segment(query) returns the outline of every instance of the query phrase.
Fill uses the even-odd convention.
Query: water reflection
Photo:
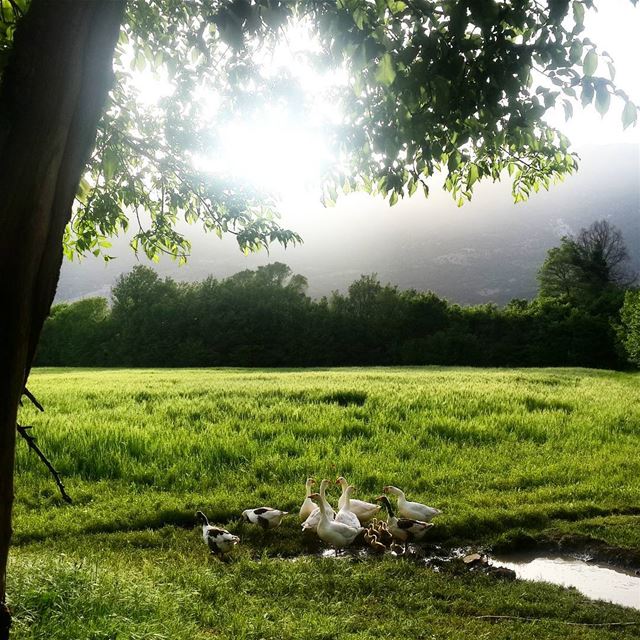
[[[634,572],[582,560],[567,556],[536,556],[532,554],[512,554],[492,558],[492,564],[513,569],[521,580],[543,581],[568,587],[574,587],[589,598],[603,600],[629,607],[640,609],[640,578]]]

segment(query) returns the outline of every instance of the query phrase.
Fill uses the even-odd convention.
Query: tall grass
[[[96,528],[107,519],[131,523],[131,528],[162,523],[159,513],[176,510],[189,519],[196,504],[210,511],[215,519],[227,521],[248,507],[266,503],[294,510],[302,496],[302,484],[308,475],[333,478],[342,473],[357,485],[359,497],[374,498],[385,484],[401,485],[411,497],[443,508],[438,537],[489,538],[514,526],[542,528],[558,520],[578,520],[595,516],[640,512],[640,395],[636,391],[640,376],[584,370],[533,370],[409,369],[255,370],[40,370],[35,373],[30,387],[47,409],[43,415],[26,406],[21,415],[22,422],[35,424],[40,445],[54,461],[80,505],[50,510],[57,500],[46,471],[22,445],[18,453],[18,541],[46,514],[48,533]],[[83,513],[80,521],[69,517],[77,511]]]
[[[445,545],[498,543],[524,536],[577,535],[624,549],[640,549],[640,412],[639,375],[586,370],[372,369],[312,370],[35,370],[29,387],[47,409],[43,415],[27,404],[21,411],[21,423],[34,425],[38,442],[63,475],[75,504],[63,504],[48,473],[21,442],[18,447],[15,537],[10,574],[10,594],[16,614],[16,637],[57,639],[160,638],[425,638],[605,638],[640,637],[640,627],[592,628],[565,622],[640,621],[638,613],[588,601],[577,594],[547,585],[500,583],[483,576],[438,574],[404,560],[333,561],[311,556],[289,559],[316,547],[302,536],[295,517],[268,533],[239,524],[241,510],[264,504],[296,511],[304,496],[304,478],[345,476],[358,487],[358,497],[373,499],[387,483],[403,487],[410,497],[444,509],[430,540]],[[209,559],[193,519],[196,508],[238,532],[243,540],[231,565]],[[496,624],[481,615],[512,615],[542,619],[539,623],[506,619]]]

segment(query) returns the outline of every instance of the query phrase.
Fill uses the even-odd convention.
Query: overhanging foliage
[[[574,170],[578,164],[566,138],[543,120],[547,111],[561,102],[569,118],[576,103],[591,104],[603,115],[614,98],[621,104],[623,126],[635,125],[638,109],[614,83],[615,71],[609,56],[583,35],[585,11],[594,8],[593,0],[436,0],[348,0],[328,1],[234,0],[226,2],[163,0],[130,0],[115,57],[116,80],[65,240],[67,255],[108,252],[108,238],[137,221],[132,246],[155,258],[163,251],[185,260],[190,250],[178,221],[200,222],[207,231],[235,234],[243,251],[255,250],[275,242],[286,244],[300,241],[298,234],[280,227],[272,194],[258,192],[237,180],[200,170],[195,159],[215,145],[217,129],[225,117],[259,111],[268,100],[278,100],[283,108],[305,108],[304,97],[293,79],[268,76],[261,61],[294,21],[306,23],[319,40],[320,52],[309,53],[309,63],[345,68],[350,82],[335,89],[335,100],[342,105],[344,120],[327,132],[338,163],[325,175],[324,202],[331,205],[339,192],[357,189],[386,196],[391,204],[421,188],[428,194],[432,175],[445,171],[445,187],[459,203],[470,198],[476,182],[509,174],[516,202]],[[171,96],[152,105],[142,100],[135,79],[147,68],[172,84]],[[27,7],[27,0],[2,0],[1,60],[10,53],[14,27]],[[207,91],[217,93],[217,108],[203,97]]]

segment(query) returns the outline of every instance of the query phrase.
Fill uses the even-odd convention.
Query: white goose
[[[309,477],[305,484],[305,499],[303,502],[299,512],[299,517],[301,522],[305,521],[317,507],[309,497],[312,492],[311,488],[315,483],[314,478]]]
[[[358,518],[360,523],[364,524],[370,521],[377,515],[381,508],[379,505],[356,499],[350,499],[350,509]],[[339,500],[338,504],[339,510],[343,507],[346,501],[346,490],[349,485],[346,479],[342,476],[336,479],[336,484],[340,484],[342,489],[342,494]]]
[[[355,486],[348,486],[344,494],[345,498],[341,507],[335,517],[335,521],[340,522],[349,526],[356,528],[360,527],[361,523],[355,513],[351,509],[351,496],[355,489]]]
[[[203,512],[197,511],[196,516],[202,524],[202,533],[204,541],[212,553],[217,554],[224,557],[228,553],[240,542],[240,538],[232,534],[224,528],[212,526]]]
[[[429,529],[435,525],[426,522],[407,518],[402,518],[398,519],[395,515],[388,497],[383,495],[375,499],[381,501],[388,513],[388,530],[395,539],[405,543],[405,550],[406,552],[407,543],[413,541],[419,541],[423,539]]]
[[[316,531],[321,517],[321,513],[320,508],[314,505],[314,510],[305,521],[302,525],[303,532],[310,531]],[[330,484],[329,480],[324,479],[321,481],[319,493],[320,499],[324,504],[327,514],[332,521],[336,515],[333,509],[326,499],[326,489]]]
[[[284,516],[288,514],[288,512],[268,507],[261,507],[253,509],[249,509],[242,512],[242,516],[245,521],[250,523],[259,525],[264,529],[272,529],[279,526]]]
[[[442,513],[440,510],[420,503],[407,501],[404,492],[396,487],[392,486],[385,486],[382,490],[386,493],[390,493],[397,496],[398,500],[398,509],[399,513],[402,517],[427,522],[436,516]]]
[[[343,523],[330,519],[324,502],[319,494],[313,494],[309,497],[318,501],[321,515],[317,528],[317,532],[320,539],[332,546],[337,550],[345,547],[351,544],[355,539],[365,529],[361,527],[351,527]]]

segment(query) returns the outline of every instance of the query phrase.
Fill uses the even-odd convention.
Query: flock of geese
[[[441,510],[416,502],[408,501],[403,491],[393,486],[385,486],[382,494],[375,499],[376,504],[352,498],[355,489],[342,475],[334,482],[342,487],[337,513],[327,500],[326,493],[331,481],[324,479],[320,482],[318,494],[312,491],[316,481],[309,477],[305,484],[305,498],[299,511],[303,532],[314,532],[323,541],[338,551],[352,544],[361,533],[366,543],[378,550],[386,549],[386,543],[403,543],[405,552],[408,543],[422,540],[432,526],[431,519],[440,514]],[[212,553],[225,557],[240,542],[240,538],[221,527],[211,525],[203,512],[199,511],[195,515],[201,521],[203,539]],[[268,507],[260,507],[243,511],[242,518],[245,522],[257,525],[265,529],[273,529],[279,526],[288,512]],[[397,509],[400,517],[396,516],[391,502],[386,494],[397,496]],[[384,506],[388,516],[386,522],[377,517]]]

